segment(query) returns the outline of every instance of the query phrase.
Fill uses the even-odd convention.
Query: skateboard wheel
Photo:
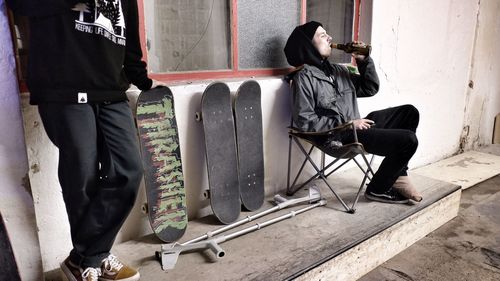
[[[195,120],[199,122],[202,121],[202,113],[200,112],[196,112],[195,115]]]
[[[208,189],[204,191],[203,194],[204,199],[210,199],[210,189],[209,191]]]
[[[148,204],[146,203],[144,203],[141,208],[141,210],[144,214],[148,214]]]

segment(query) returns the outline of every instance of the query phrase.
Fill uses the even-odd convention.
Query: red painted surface
[[[357,41],[359,37],[359,31],[360,15],[361,11],[360,10],[360,1],[362,0],[357,0],[355,1],[354,14],[354,25],[353,30],[354,36],[353,36],[354,41]]]
[[[306,19],[307,11],[307,0],[301,0],[301,6],[300,23],[302,24],[306,23],[307,17]]]
[[[233,69],[234,71],[238,71],[239,67],[239,61],[238,57],[239,53],[238,36],[238,25],[237,4],[238,0],[232,0],[231,3],[231,35],[232,59],[232,63]]]
[[[268,69],[246,70],[238,70],[240,71],[229,70],[197,72],[168,73],[164,73],[150,74],[151,78],[162,81],[181,81],[204,80],[220,79],[237,78],[241,78],[245,77],[247,78],[261,76],[280,76],[290,72],[293,68],[287,68],[285,69]]]
[[[239,54],[238,43],[238,9],[238,0],[230,0],[231,16],[231,53],[232,69],[216,71],[203,71],[183,72],[161,73],[151,73],[150,76],[155,79],[163,81],[181,81],[204,80],[230,78],[237,78],[263,76],[273,76],[282,75],[290,71],[292,68],[280,69],[263,69],[241,70],[240,71],[238,58]],[[147,0],[138,0],[140,37],[143,54],[143,58],[146,62],[147,60],[146,35],[145,24],[144,1]],[[356,0],[355,4],[354,27],[354,40],[358,40],[359,30],[359,24],[360,4],[361,0]],[[301,0],[300,23],[302,24],[306,22],[307,18],[307,0]]]

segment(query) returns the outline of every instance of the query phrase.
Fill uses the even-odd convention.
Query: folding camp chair
[[[292,195],[298,190],[306,185],[310,182],[316,179],[321,178],[344,207],[348,213],[354,213],[357,201],[367,179],[371,180],[370,173],[373,177],[374,172],[371,167],[374,158],[374,154],[368,162],[366,152],[362,144],[358,142],[356,130],[352,122],[348,122],[331,130],[323,132],[304,132],[290,127],[289,132],[288,172],[287,185],[287,195]],[[364,175],[351,208],[349,208],[342,198],[339,196],[327,179],[330,175],[352,160],[355,162]],[[316,143],[315,139],[319,136],[333,135],[343,130],[347,130],[352,128],[354,136],[354,142],[349,144],[339,144],[339,146],[326,146]],[[305,157],[294,179],[292,184],[290,184],[291,175],[292,149],[292,142],[294,142]],[[296,184],[307,162],[316,170],[316,174],[311,177],[302,184]],[[320,169],[311,157],[311,154],[315,148],[321,151],[321,167]],[[329,164],[325,166],[325,154],[334,158]],[[360,155],[366,165],[366,169],[362,167],[356,157]],[[312,145],[307,152],[301,140]],[[340,165],[334,167],[340,160],[344,160]],[[326,173],[329,168],[333,168],[331,172]]]

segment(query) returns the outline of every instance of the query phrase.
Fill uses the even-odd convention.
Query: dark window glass
[[[313,20],[322,23],[327,33],[333,37],[333,42],[338,43],[344,43],[351,42],[353,38],[354,0],[332,0],[328,1],[322,0],[307,0],[307,21]],[[330,62],[341,63],[349,63],[351,60],[351,56],[340,51],[334,49],[330,58]]]
[[[271,68],[284,68],[289,67],[283,52],[286,41],[288,37],[296,26],[300,24],[300,14],[301,8],[300,1],[296,0],[275,0],[269,1],[253,0],[238,1],[238,44],[239,68],[244,69]]]

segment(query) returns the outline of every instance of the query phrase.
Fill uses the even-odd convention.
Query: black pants
[[[70,254],[70,260],[83,268],[90,267],[99,267],[103,258],[107,257],[119,230],[134,204],[143,171],[137,141],[137,135],[130,108],[126,102],[107,104],[40,104],[38,108],[47,134],[50,139],[59,149],[59,158],[58,173],[71,229],[73,248]]]
[[[367,191],[382,193],[390,189],[399,176],[407,175],[408,165],[409,161],[416,151],[418,145],[418,141],[415,134],[419,121],[419,112],[413,105],[405,105],[372,112],[364,118],[375,121],[375,126],[369,129],[361,130],[357,130],[358,141],[363,144],[365,150],[369,153],[385,157],[370,183],[368,184]],[[354,138],[351,129],[340,135],[342,143],[354,142]]]

